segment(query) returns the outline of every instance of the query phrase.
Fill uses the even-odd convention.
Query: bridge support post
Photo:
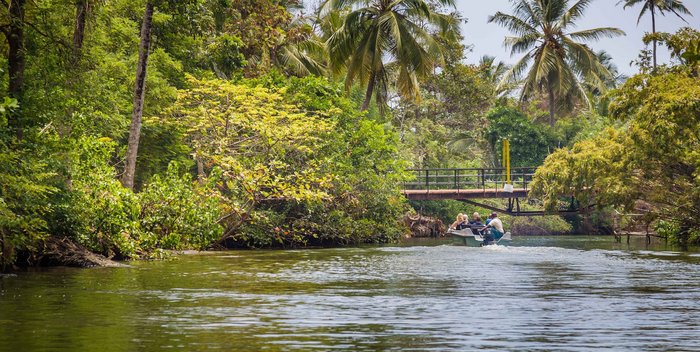
[[[425,178],[426,190],[428,191],[430,190],[429,179],[429,171],[427,168],[425,171]]]
[[[513,198],[508,198],[508,204],[507,209],[508,213],[512,213],[513,209]]]

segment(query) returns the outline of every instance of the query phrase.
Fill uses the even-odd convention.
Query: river
[[[409,245],[359,248],[274,251],[233,251],[180,256],[173,260],[129,263],[131,267],[85,269],[51,268],[0,276],[0,351],[293,351],[326,350],[463,351],[479,350],[518,351],[700,351],[700,253],[671,251],[662,247],[647,248],[615,244],[607,237],[516,237],[512,246],[476,248],[454,246],[444,242],[420,242]]]

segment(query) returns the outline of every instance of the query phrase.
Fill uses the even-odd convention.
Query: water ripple
[[[697,255],[678,252],[562,248],[551,246],[469,248],[443,245],[432,246],[332,249],[300,251],[257,251],[183,257],[174,262],[136,263],[134,268],[26,275],[0,281],[0,350],[60,350],[94,350],[97,342],[111,347],[98,349],[158,351],[171,350],[261,350],[284,351],[331,350],[462,351],[469,350],[586,351],[595,350],[694,351],[700,338],[700,268]]]

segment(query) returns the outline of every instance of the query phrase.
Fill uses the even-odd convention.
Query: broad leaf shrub
[[[398,156],[396,135],[383,125],[368,118],[357,110],[353,103],[343,97],[340,87],[322,78],[262,79],[235,84],[227,81],[189,77],[189,87],[180,91],[178,102],[163,116],[151,119],[150,123],[165,125],[181,134],[201,163],[206,174],[215,169],[221,170],[219,189],[237,214],[221,214],[241,221],[226,224],[227,245],[237,247],[292,247],[338,245],[372,242],[397,241],[402,230],[398,220],[405,211],[407,205],[398,188],[404,178],[405,164]]]
[[[116,143],[108,138],[83,137],[77,140],[74,147],[76,151],[73,156],[70,173],[71,186],[68,190],[67,204],[65,211],[67,219],[62,230],[67,230],[65,224],[70,224],[71,236],[78,242],[98,253],[108,256],[122,259],[136,256],[140,249],[138,245],[140,207],[136,195],[131,191],[123,187],[116,178],[115,168],[109,163]]]
[[[142,191],[136,194],[124,187],[117,181],[114,167],[109,163],[116,143],[107,138],[81,138],[77,143],[71,174],[71,185],[64,210],[65,218],[56,231],[67,231],[70,236],[93,251],[119,259],[147,256],[156,249],[203,249],[220,237],[223,228],[216,223],[220,213],[219,197],[216,190],[205,183],[201,184],[194,181],[191,175],[174,162],[164,175],[155,175]]]
[[[142,191],[137,195],[140,206],[139,222],[140,232],[140,245],[145,248],[184,249],[188,248],[201,249],[205,248],[221,236],[223,229],[217,222],[220,216],[219,196],[216,190],[194,181],[192,175],[184,170],[176,163],[172,163],[164,175],[155,175]]]
[[[543,199],[547,208],[551,210],[555,209],[561,196],[574,196],[582,206],[595,205],[599,207],[612,206],[621,209],[620,213],[643,212],[642,221],[654,223],[657,230],[675,243],[682,245],[700,244],[698,233],[700,226],[700,139],[700,82],[692,68],[682,66],[662,69],[652,74],[640,74],[631,78],[620,88],[613,92],[610,110],[613,116],[625,124],[617,129],[609,128],[592,138],[580,141],[570,148],[558,150],[546,159],[544,165],[537,170],[532,187],[532,195]],[[646,204],[641,210],[639,204]]]
[[[56,175],[54,171],[48,167],[51,158],[46,146],[42,144],[42,137],[34,134],[27,135],[23,141],[17,141],[14,137],[14,132],[9,129],[7,123],[9,114],[19,108],[18,101],[6,97],[0,103],[0,272],[15,262],[17,251],[33,251],[38,242],[48,236],[48,225],[45,219],[52,209],[49,199],[57,190],[53,182]]]

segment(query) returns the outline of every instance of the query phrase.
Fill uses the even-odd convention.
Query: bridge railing
[[[445,189],[456,190],[471,190],[480,189],[484,190],[491,189],[502,190],[506,183],[506,169],[502,168],[471,168],[449,169],[443,168],[441,169],[408,169],[415,176],[409,181],[404,183],[404,190],[441,190]],[[527,190],[533,178],[536,167],[521,167],[519,168],[511,168],[511,183],[514,188],[519,188]]]

